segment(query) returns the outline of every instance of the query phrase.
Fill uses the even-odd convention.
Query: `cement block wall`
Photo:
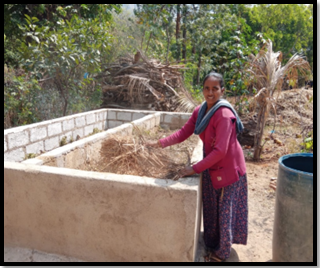
[[[45,165],[61,167],[74,168],[76,169],[80,167],[89,160],[92,163],[99,160],[100,155],[100,151],[103,140],[114,135],[132,135],[133,127],[136,126],[142,129],[150,129],[160,124],[161,113],[155,113],[150,115],[145,116],[130,123],[123,123],[123,124],[105,131],[85,138],[67,145],[58,148],[34,158],[23,161],[22,163],[28,164]]]
[[[9,161],[20,162],[24,161],[29,154],[38,155],[52,150],[59,147],[63,138],[66,137],[67,143],[71,140],[77,140],[77,137],[83,138],[91,134],[95,128],[101,131],[113,128],[142,118],[145,116],[154,114],[160,112],[148,111],[129,110],[109,109],[102,109],[59,118],[19,127],[4,130],[4,160]],[[183,125],[191,115],[187,113],[173,113],[161,112],[160,125],[165,128],[176,129]]]
[[[183,178],[178,181],[164,180],[153,178],[76,170],[87,158],[92,159],[98,155],[103,139],[113,134],[124,135],[132,133],[133,125],[149,129],[158,124],[173,129],[188,119],[190,115],[143,111],[127,111],[121,116],[123,110],[107,109],[106,114],[107,129],[109,122],[108,114],[112,122],[122,122],[118,126],[52,150],[37,157],[18,163],[4,161],[4,245],[37,249],[46,252],[59,254],[91,261],[195,261],[200,226],[201,184],[199,177]],[[200,160],[202,156],[202,146],[201,141],[192,155],[192,161]],[[22,137],[26,136],[25,131],[29,134],[34,130],[30,127],[20,131]],[[54,127],[50,127],[50,131],[57,133],[58,125],[54,121]],[[85,118],[86,123],[93,124],[93,116]],[[84,120],[78,118],[78,125]],[[19,146],[26,146],[23,142]],[[81,127],[85,127],[82,122]]]
[[[4,160],[9,161],[20,162],[24,160],[28,154],[33,154],[37,155],[41,153],[47,152],[59,147],[63,137],[66,137],[69,142],[71,138],[76,141],[78,134],[80,138],[82,138],[92,133],[94,128],[101,130],[107,129],[107,109],[99,110],[68,116],[29,125],[4,130]]]

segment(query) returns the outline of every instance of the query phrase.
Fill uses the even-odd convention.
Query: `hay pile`
[[[185,69],[185,65],[177,65],[163,64],[159,61],[154,59],[149,59],[138,50],[135,56],[129,55],[121,57],[116,62],[105,67],[105,72],[98,75],[103,78],[103,99],[102,108],[114,108],[165,111],[180,111],[179,107],[180,103],[179,99],[181,95],[189,97],[190,100],[190,95],[184,87],[182,74],[180,70]]]
[[[163,149],[159,148],[151,148],[144,145],[147,140],[154,140],[154,134],[144,133],[138,129],[136,129],[136,133],[131,136],[113,136],[105,140],[102,145],[100,152],[101,159],[97,163],[88,165],[87,166],[86,170],[90,170],[120,174],[143,176],[165,179],[171,179],[175,180],[179,179],[178,173],[181,168],[191,164],[191,154],[197,142],[197,137],[191,137],[183,143]],[[163,134],[169,135],[168,131],[160,130],[160,135],[163,136]]]

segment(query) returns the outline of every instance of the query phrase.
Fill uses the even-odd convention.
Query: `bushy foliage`
[[[99,18],[84,20],[77,16],[73,16],[70,21],[57,21],[62,27],[53,31],[47,26],[37,26],[37,18],[26,16],[27,25],[19,27],[24,31],[25,42],[21,43],[20,52],[24,68],[40,81],[44,81],[59,92],[63,105],[61,110],[63,115],[81,111],[85,108],[90,109],[98,108],[100,104],[101,90],[101,86],[98,79],[95,79],[95,75],[101,71],[101,64],[108,55],[108,51],[112,38],[109,33],[109,24],[104,21],[100,21]]]
[[[4,129],[32,123],[39,121],[38,106],[38,97],[41,90],[37,80],[30,77],[24,70],[20,69],[14,69],[8,68],[5,64],[4,69]]]

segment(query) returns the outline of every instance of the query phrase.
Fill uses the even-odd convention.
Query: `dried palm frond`
[[[260,89],[255,96],[255,100],[259,108],[258,115],[257,132],[255,140],[255,148],[254,159],[259,159],[262,150],[261,141],[265,124],[271,105],[274,107],[278,96],[274,99],[274,93],[276,92],[280,93],[284,79],[298,79],[298,71],[301,74],[306,76],[310,70],[310,64],[299,55],[295,54],[290,58],[286,65],[281,66],[282,54],[281,52],[273,52],[271,39],[269,40],[260,51],[257,56],[250,55],[251,62],[248,71],[253,79],[253,82],[256,88]]]
[[[191,93],[186,89],[183,82],[182,81],[181,92],[178,98],[178,102],[179,104],[178,109],[179,111],[189,113],[193,111],[197,106],[201,104],[201,101],[199,101],[192,97]]]
[[[149,59],[140,51],[140,61],[133,61],[133,57],[131,55],[126,61],[123,56],[119,64],[114,64],[104,67],[108,70],[108,74],[103,74],[104,83],[108,86],[103,86],[103,97],[104,99],[103,106],[116,105],[127,106],[128,108],[138,106],[149,108],[155,110],[176,111],[178,104],[176,99],[179,95],[178,93],[183,84],[182,75],[179,70],[185,68],[183,65],[178,65],[172,66],[169,64],[161,64],[161,62],[153,59]]]

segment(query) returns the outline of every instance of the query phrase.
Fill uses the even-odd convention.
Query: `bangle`
[[[162,146],[162,145],[159,139],[158,142],[158,143],[161,148]]]

